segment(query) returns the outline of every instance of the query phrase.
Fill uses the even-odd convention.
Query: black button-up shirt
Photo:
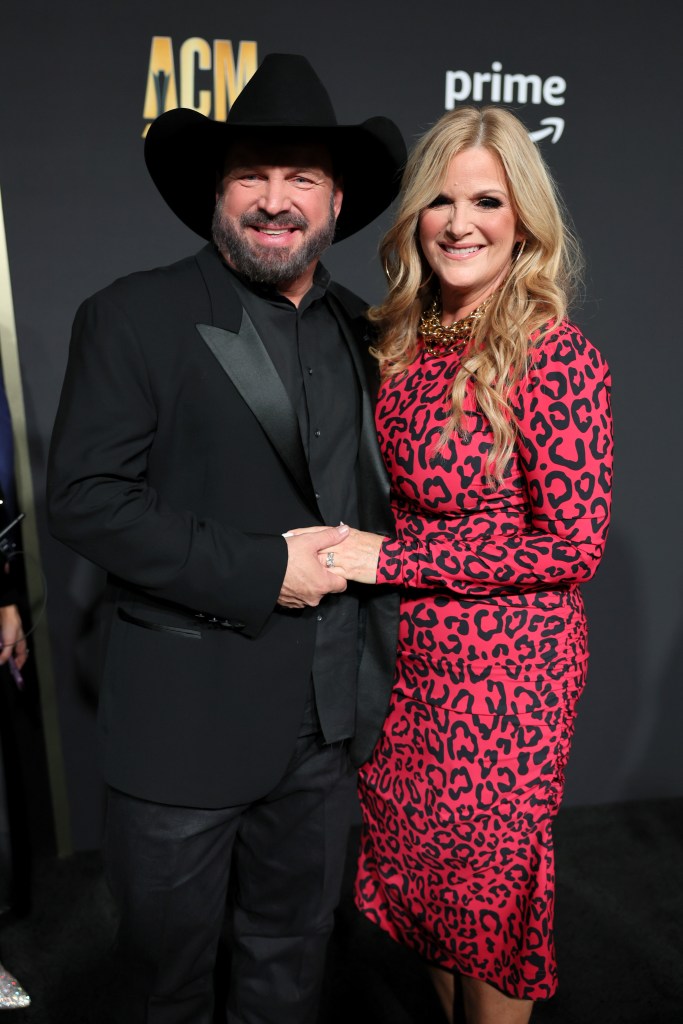
[[[360,404],[359,385],[352,359],[339,325],[327,301],[326,292],[331,277],[319,263],[311,286],[298,307],[273,289],[248,282],[233,271],[232,278],[243,305],[258,332],[295,409],[317,502],[325,524],[358,523],[358,505],[355,473],[360,434]],[[328,595],[314,611],[317,628],[312,674],[314,698],[308,701],[301,734],[320,728],[327,743],[350,737],[354,732],[358,636],[358,603],[352,588],[341,595]]]

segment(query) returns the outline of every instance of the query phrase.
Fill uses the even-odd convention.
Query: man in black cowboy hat
[[[188,109],[163,114],[147,133],[146,160],[153,180],[176,215],[212,243],[181,263],[124,278],[85,302],[79,311],[50,455],[49,506],[53,534],[108,571],[107,625],[100,711],[104,769],[109,788],[105,850],[108,874],[121,916],[119,944],[140,990],[139,1011],[148,1024],[211,1021],[212,975],[230,878],[231,975],[226,1019],[233,1024],[311,1022],[315,1017],[324,953],[338,896],[353,775],[347,746],[354,735],[356,761],[370,754],[385,711],[393,670],[397,607],[394,596],[354,591],[319,563],[317,551],[343,539],[346,530],[322,524],[358,521],[365,530],[391,532],[386,483],[374,435],[372,408],[374,388],[362,301],[332,281],[317,260],[328,245],[371,222],[393,199],[405,150],[398,128],[382,117],[354,126],[338,126],[327,93],[305,58],[291,55],[268,56],[220,125]],[[323,532],[288,536],[292,528],[317,525]]]

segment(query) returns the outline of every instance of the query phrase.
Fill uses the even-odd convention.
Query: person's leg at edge
[[[242,821],[234,851],[236,887],[232,918],[232,964],[229,990],[227,1024],[315,1024],[327,946],[340,893],[355,786],[355,772],[351,769],[345,743],[325,746],[318,735],[301,735],[283,780],[268,797],[251,807]]]
[[[533,1008],[533,1001],[510,998],[491,985],[480,980],[454,974],[430,964],[429,973],[449,1024],[528,1024]]]
[[[448,1024],[454,1024],[455,981],[454,975],[450,972],[433,965],[429,965],[429,973],[436,992],[445,1014]]]
[[[532,1000],[520,999],[509,997],[491,985],[481,980],[461,975],[459,979],[462,996],[462,1004],[464,1011],[464,1021],[468,1024],[526,1024],[530,1019],[534,1004]],[[459,1003],[459,993],[455,992],[455,1014]],[[459,1021],[456,1015],[455,1024]]]
[[[124,972],[125,985],[130,987],[132,1004],[126,1019],[133,1024],[211,1024],[213,1011],[213,970],[225,912],[225,902],[233,844],[243,807],[208,810],[154,804],[110,789],[108,796],[104,851],[107,878],[119,915],[116,956]]]

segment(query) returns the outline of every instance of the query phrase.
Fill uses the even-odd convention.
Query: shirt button
[[[308,367],[308,374],[310,375],[314,374],[312,373],[314,372],[312,367]]]
[[[319,437],[321,436],[321,432],[320,430],[316,430],[315,433],[315,437]]]
[[[324,621],[323,620],[323,615],[319,614],[316,616],[318,622]]]
[[[319,492],[315,492],[315,498],[318,499],[320,498],[320,496]]]

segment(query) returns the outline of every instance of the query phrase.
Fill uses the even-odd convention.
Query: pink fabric
[[[532,350],[531,370],[512,396],[520,437],[502,486],[487,482],[484,461],[492,439],[491,429],[469,395],[466,437],[453,436],[439,453],[434,450],[448,414],[450,385],[459,365],[459,353],[434,358],[421,350],[410,369],[382,385],[377,412],[378,432],[391,483],[397,535],[382,545],[377,581],[402,587],[396,680],[387,721],[373,755],[359,775],[364,827],[356,894],[359,907],[390,934],[439,965],[489,982],[513,997],[543,999],[557,988],[553,930],[554,873],[551,824],[561,799],[577,701],[584,685],[587,659],[586,622],[579,585],[593,576],[603,551],[610,513],[612,442],[608,368],[596,349],[568,322]]]

